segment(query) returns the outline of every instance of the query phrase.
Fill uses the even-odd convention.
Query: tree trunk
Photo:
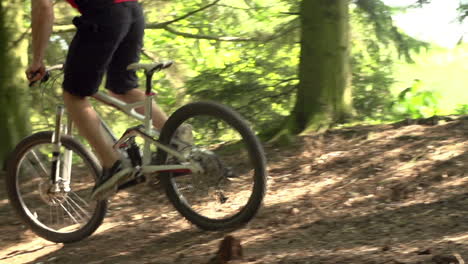
[[[282,131],[274,138],[288,137],[298,134],[304,131],[318,130],[329,127],[332,123],[341,122],[348,116],[352,114],[352,103],[350,81],[349,48],[349,27],[348,0],[302,0],[300,13],[302,26],[300,63],[299,68],[299,82],[295,106]]]
[[[27,107],[27,102],[29,99],[26,92],[27,87],[24,72],[27,62],[28,43],[27,39],[21,41],[21,36],[25,30],[23,27],[23,2],[19,0],[0,1],[0,63],[1,67],[0,76],[0,137],[1,141],[0,148],[0,161],[3,162],[9,153],[20,139],[29,133],[29,123]]]

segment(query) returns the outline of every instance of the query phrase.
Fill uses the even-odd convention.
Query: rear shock
[[[129,157],[133,167],[140,167],[142,164],[142,160],[139,147],[137,145],[135,141],[135,137],[130,137],[127,142],[127,149],[126,149],[128,156]]]
[[[142,163],[142,159],[139,148],[135,141],[135,137],[133,136],[128,139],[124,145],[125,146],[124,148],[133,167],[137,169],[141,167]],[[123,184],[118,187],[118,191],[119,190],[125,189],[146,181],[146,180],[145,176],[140,173],[138,169],[134,178],[134,179]]]

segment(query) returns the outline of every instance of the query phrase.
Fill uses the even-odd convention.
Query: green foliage
[[[429,44],[410,37],[394,26],[391,15],[395,12],[401,12],[405,10],[393,9],[387,6],[381,1],[357,0],[355,5],[359,8],[352,9],[352,37],[353,96],[354,104],[359,120],[392,120],[411,116],[416,117],[429,115],[440,110],[437,103],[440,99],[440,95],[436,92],[422,91],[416,91],[417,85],[411,88],[411,92],[404,97],[398,96],[391,91],[396,84],[399,77],[394,74],[396,68],[402,65],[415,65],[413,59],[429,49]],[[370,35],[369,32],[376,32]]]
[[[297,82],[296,77],[299,50],[298,39],[298,22],[296,14],[297,6],[294,1],[239,0],[227,2],[223,2],[197,13],[193,12],[211,3],[207,1],[186,1],[176,3],[164,1],[144,1],[147,23],[150,28],[152,24],[175,20],[186,14],[193,13],[191,16],[170,24],[171,28],[177,31],[157,29],[147,29],[145,39],[145,53],[142,57],[144,62],[168,59],[175,60],[175,65],[163,74],[156,75],[157,102],[169,113],[188,101],[207,99],[225,103],[237,109],[260,129],[267,127],[269,123],[288,113],[292,105],[291,99]],[[53,125],[55,106],[61,102],[61,79],[56,79],[54,86],[43,89],[33,88],[33,96],[39,102],[34,105],[35,113],[32,118],[36,130],[45,129]],[[49,65],[63,62],[73,32],[54,35],[49,45],[47,60]],[[118,133],[131,122],[128,118],[107,107],[96,104],[97,109],[106,119],[111,120]],[[63,23],[70,20],[75,13],[69,13],[70,8],[60,7],[56,8],[58,22]],[[243,41],[230,41],[229,36],[246,39]],[[141,87],[145,79],[141,78]],[[215,38],[226,38],[221,41]]]
[[[283,120],[292,111],[298,80],[297,76],[300,47],[299,0],[181,0],[177,1],[159,0],[142,0],[149,29],[146,29],[144,62],[171,59],[175,61],[175,65],[163,74],[154,76],[160,79],[155,87],[158,103],[168,114],[188,101],[203,100],[212,100],[224,103],[236,109],[254,125],[256,130],[264,132],[272,127],[281,125]],[[405,35],[394,26],[391,16],[394,11],[379,0],[353,0],[351,6],[352,69],[354,104],[360,120],[369,119],[386,119],[418,113],[417,107],[410,108],[412,104],[427,107],[430,95],[420,90],[405,94],[405,100],[400,100],[389,90],[395,82],[394,72],[398,54],[409,61],[427,45]],[[36,103],[32,105],[34,112],[32,119],[36,129],[44,129],[52,125],[55,107],[61,100],[61,80],[57,79],[55,86],[44,90],[37,89],[32,91]],[[54,34],[50,43],[47,58],[48,64],[62,63],[74,32]],[[119,133],[133,122],[110,108],[97,105],[98,110],[109,120]],[[68,24],[77,13],[60,0],[56,6],[57,24]],[[395,110],[398,104],[400,109],[407,107],[400,112]]]
[[[468,16],[468,3],[462,4],[461,2],[460,5],[458,9],[457,9],[459,13],[459,21],[461,21],[465,20]]]
[[[212,100],[224,103],[236,109],[243,115],[259,130],[267,128],[280,117],[288,114],[292,106],[292,100],[297,79],[296,80],[299,50],[299,26],[297,16],[291,13],[295,12],[296,4],[291,5],[288,1],[252,1],[236,1],[224,2],[181,22],[177,22],[177,26],[173,26],[182,32],[194,34],[193,38],[174,37],[171,32],[163,32],[164,40],[160,36],[155,36],[154,40],[159,42],[154,53],[163,55],[164,51],[157,51],[158,47],[177,46],[177,54],[169,56],[176,58],[177,68],[184,77],[180,87],[176,88],[177,94],[172,106],[191,100]],[[204,39],[205,35],[218,37],[233,36],[245,39],[245,41],[220,41],[212,39]],[[151,38],[155,32],[150,31],[147,37]],[[171,94],[160,95],[161,100]],[[209,21],[219,21],[219,23],[206,23]]]
[[[4,5],[4,2],[0,2],[0,62],[1,62],[3,66],[5,62],[6,64],[7,58],[8,42],[8,33],[5,26],[5,13],[3,5]],[[6,80],[9,73],[9,67],[4,67],[0,72],[0,90],[4,91],[3,90],[4,80]]]
[[[0,73],[0,103],[2,106],[0,113],[0,136],[3,140],[0,150],[0,163],[6,156],[21,139],[29,133],[28,112],[29,99],[26,95],[25,87],[21,86],[25,79],[24,74],[27,44],[23,39],[23,13],[24,2],[20,1],[1,1],[0,6],[0,62],[2,66]]]
[[[384,4],[383,0],[356,0],[355,3],[358,8],[355,10],[360,18],[361,23],[366,23],[372,26],[373,31],[378,42],[387,46],[391,44],[395,47],[400,57],[402,57],[412,63],[411,52],[414,51],[420,51],[421,49],[429,47],[429,43],[417,40],[400,31],[393,23],[392,15],[395,10]]]
[[[455,109],[455,113],[459,115],[468,115],[468,104],[463,104],[465,105],[457,105],[459,106]]]
[[[253,57],[241,64],[226,65],[226,67],[219,69],[206,70],[202,72],[197,76],[188,81],[186,85],[188,93],[196,100],[212,100],[224,103],[234,108],[238,111],[260,130],[268,128],[271,124],[287,114],[292,106],[292,97],[298,81],[294,78],[287,78],[295,75],[295,69],[286,63],[290,58],[280,58],[276,60],[254,60]]]
[[[394,50],[387,46],[378,36],[367,33],[374,31],[376,25],[368,22],[368,18],[358,9],[352,9],[351,21],[353,36],[351,40],[352,46],[352,53],[351,60],[353,79],[352,77],[353,93],[353,103],[359,119],[382,119],[389,115],[389,106],[393,99],[390,88],[394,81],[392,74],[394,63]]]
[[[405,89],[399,93],[397,101],[392,105],[392,110],[396,117],[405,118],[420,118],[433,116],[439,114],[439,106],[438,102],[440,95],[435,92],[422,89],[422,80],[415,80],[413,85]]]
[[[396,95],[401,92],[404,88],[410,86],[416,78],[423,81],[424,86],[440,95],[438,99],[439,103],[439,114],[443,115],[448,114],[453,114],[457,105],[462,105],[468,103],[468,93],[466,93],[466,83],[468,83],[468,76],[466,75],[468,54],[468,44],[463,44],[451,49],[434,47],[427,51],[413,56],[416,63],[412,64],[400,63],[395,67],[394,74],[396,81],[392,88],[392,93]]]

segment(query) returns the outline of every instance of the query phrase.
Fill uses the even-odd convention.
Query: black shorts
[[[129,71],[125,69],[130,63],[138,62],[143,42],[145,24],[141,6],[138,2],[122,2],[124,3],[113,4],[105,8],[87,11],[81,17],[76,17],[73,21],[77,28],[77,32],[70,45],[68,55],[65,63],[63,87],[65,91],[78,96],[91,96],[97,92],[104,76],[107,72],[106,88],[118,94],[122,94],[138,86],[138,79],[135,71]]]

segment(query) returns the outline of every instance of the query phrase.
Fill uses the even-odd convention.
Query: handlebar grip
[[[33,72],[32,76],[28,76],[28,78],[34,78],[38,73],[39,75],[39,71],[35,71],[37,72]],[[36,82],[37,84],[37,80],[35,81],[33,81],[29,82],[29,87],[32,87]]]
[[[30,82],[29,83],[29,87],[32,87],[33,86],[39,81],[42,83],[43,83],[49,80],[50,76],[49,70],[48,72],[47,70],[45,74],[40,80],[38,80]],[[33,77],[37,75],[40,72],[35,72]]]
[[[30,87],[34,86],[37,82],[37,80],[35,81],[29,82],[29,87]]]

